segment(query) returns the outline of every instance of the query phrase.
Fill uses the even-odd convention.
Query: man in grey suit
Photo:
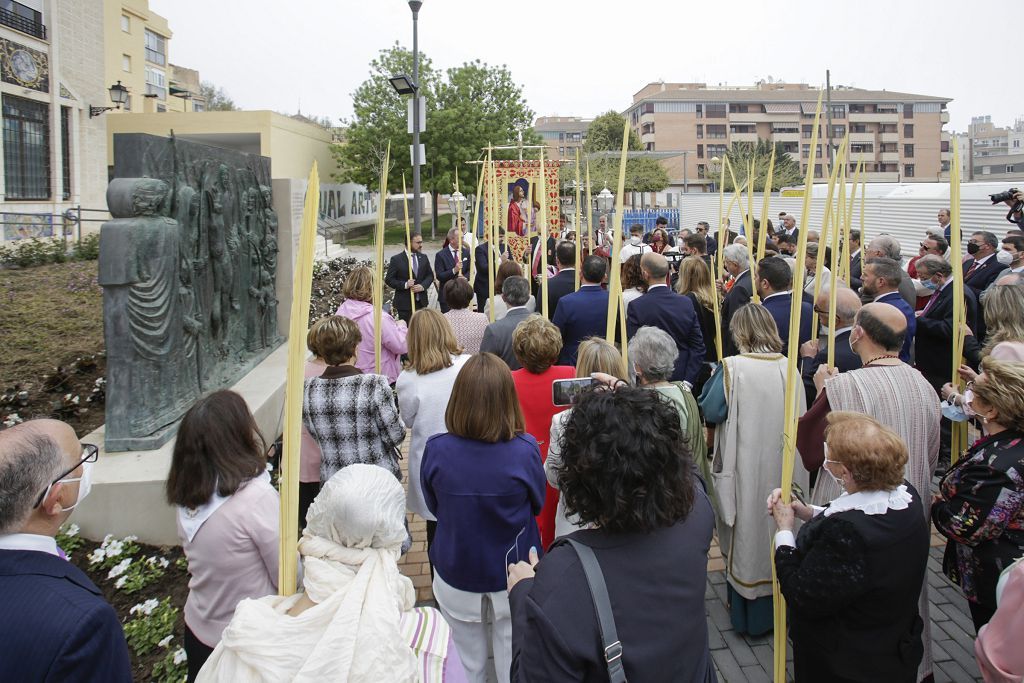
[[[502,286],[501,297],[508,307],[505,317],[488,325],[485,329],[480,348],[480,352],[489,352],[499,356],[504,360],[511,370],[517,370],[522,367],[514,355],[512,348],[512,336],[517,325],[532,314],[525,308],[530,296],[529,282],[525,277],[511,276],[504,280]]]

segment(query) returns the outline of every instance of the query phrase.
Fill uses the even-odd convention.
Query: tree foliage
[[[587,128],[587,138],[583,148],[584,152],[607,151],[620,151],[622,144],[622,134],[625,123],[625,117],[615,111],[609,111],[595,118]],[[643,150],[639,135],[631,127],[630,132],[628,146],[629,151],[638,151]]]
[[[206,101],[206,111],[235,111],[239,110],[230,96],[226,93],[224,89],[208,81],[202,81],[200,87],[200,96]]]
[[[783,144],[761,139],[756,142],[735,142],[728,148],[726,155],[735,177],[736,182],[741,188],[745,188],[751,160],[755,165],[753,191],[762,191],[766,181],[774,143],[776,156],[772,182],[772,191],[776,191],[783,187],[801,184],[804,179],[798,162],[783,150]],[[732,177],[727,170],[725,176],[725,191],[731,192],[735,191]]]
[[[459,170],[460,191],[468,195],[475,190],[477,169],[465,162],[480,158],[482,146],[514,143],[522,130],[524,144],[539,144],[540,138],[531,128],[534,114],[527,105],[521,89],[505,66],[491,66],[478,60],[448,70],[442,75],[434,70],[429,59],[420,54],[420,89],[426,101],[426,129],[421,135],[427,160],[421,171],[423,190],[445,193],[453,191],[456,163]],[[341,168],[334,180],[363,183],[372,188],[379,184],[379,172],[385,149],[390,140],[392,168],[389,172],[389,190],[401,190],[403,171],[411,188],[410,136],[407,127],[407,97],[398,96],[388,82],[390,76],[400,73],[412,74],[412,53],[396,43],[371,62],[370,76],[353,94],[355,114],[345,133],[345,142],[334,147],[333,152]]]
[[[586,163],[586,155],[598,152],[615,152],[614,157],[591,158],[590,163],[591,188],[594,195],[606,186],[613,192],[617,190],[622,140],[625,118],[613,110],[597,117],[588,127],[586,140],[583,149],[586,154],[581,155],[581,164]],[[626,162],[625,192],[657,192],[665,189],[671,182],[665,169],[655,158],[633,157]],[[560,182],[564,188],[575,179],[575,169],[567,165],[560,170]],[[639,136],[630,128],[628,146],[629,151],[640,151],[642,147]],[[585,182],[585,167],[580,170],[581,182]]]

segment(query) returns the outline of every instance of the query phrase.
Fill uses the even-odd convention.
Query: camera
[[[1009,190],[999,193],[989,195],[993,205],[999,203],[1005,202],[1013,200],[1020,191],[1016,188],[1010,188]],[[1014,218],[1015,214],[1020,213],[1024,207],[1024,201],[1015,201],[1006,216],[1006,221],[1019,225],[1024,224],[1024,216],[1018,219]]]
[[[989,195],[992,205],[1010,200],[1012,200],[1018,191],[1015,187],[1008,190],[1000,193],[998,193]]]

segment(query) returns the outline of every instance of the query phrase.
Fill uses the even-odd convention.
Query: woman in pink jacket
[[[362,266],[353,270],[344,281],[342,292],[345,299],[335,314],[351,319],[356,323],[362,336],[362,340],[358,346],[355,366],[364,373],[375,373],[374,327],[373,300],[373,271],[368,267]],[[407,328],[404,322],[396,321],[390,314],[384,313],[382,317],[381,344],[381,366],[379,374],[387,376],[389,383],[393,385],[402,370],[400,356],[407,353]]]
[[[1021,683],[1024,679],[1024,653],[1020,645],[1021,636],[1024,632],[1024,557],[1003,571],[997,589],[998,608],[991,620],[979,630],[975,645],[975,653],[985,683]]]

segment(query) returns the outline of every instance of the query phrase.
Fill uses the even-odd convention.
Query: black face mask
[[[967,245],[967,253],[973,256],[979,251],[980,247],[977,243],[969,242]]]

